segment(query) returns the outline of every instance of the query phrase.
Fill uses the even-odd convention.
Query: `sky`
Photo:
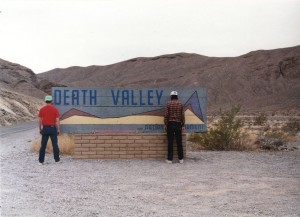
[[[138,57],[151,57],[182,52],[189,53],[195,53],[207,56],[222,57],[229,57],[238,56],[256,50],[266,50],[300,45],[300,0],[0,0],[0,58],[11,62],[20,64],[31,69],[36,73],[40,73],[56,68],[66,68],[72,66],[107,65]]]

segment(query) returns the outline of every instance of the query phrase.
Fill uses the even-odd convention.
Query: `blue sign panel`
[[[207,90],[204,88],[195,89],[177,88],[143,88],[139,89],[127,88],[82,88],[60,87],[52,88],[53,103],[58,109],[61,115],[61,132],[72,133],[160,133],[164,132],[164,114],[167,101],[170,100],[170,92],[175,89],[178,93],[178,98],[184,106],[185,116],[186,121],[185,126],[185,132],[204,132],[207,130],[206,109]]]

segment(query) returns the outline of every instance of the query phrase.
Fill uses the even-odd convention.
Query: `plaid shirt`
[[[165,125],[168,125],[168,122],[171,121],[180,122],[182,126],[183,127],[185,123],[185,119],[183,106],[181,102],[178,100],[171,100],[167,102],[167,105],[165,111],[164,121]]]

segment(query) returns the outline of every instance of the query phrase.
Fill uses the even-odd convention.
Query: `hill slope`
[[[9,125],[18,122],[27,120],[31,120],[37,117],[37,111],[44,103],[42,99],[47,93],[51,93],[51,86],[62,86],[58,84],[48,81],[44,79],[39,79],[34,72],[30,69],[26,67],[0,59],[0,126]]]
[[[276,111],[285,112],[298,110],[300,106],[300,46],[273,50],[264,50],[256,51],[237,57],[223,58],[200,56],[202,55],[181,53],[150,58],[136,58],[107,66],[71,67],[64,69],[55,69],[38,75],[38,77],[71,86],[110,87],[175,87],[208,87],[208,113],[216,111],[220,108],[227,108],[233,105],[241,104],[243,112],[268,111],[272,112]]]
[[[38,78],[34,72],[30,69],[21,65],[0,59],[0,84],[1,88],[2,88],[23,94],[39,98],[43,98],[47,94],[51,94],[51,86],[64,86],[56,83],[43,79]]]

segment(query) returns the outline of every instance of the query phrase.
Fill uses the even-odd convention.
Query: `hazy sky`
[[[265,49],[272,49],[300,45],[300,0],[0,0],[0,58],[12,62],[18,63],[30,68],[36,73],[47,71],[56,68],[63,68],[71,66],[107,65],[136,57],[149,57],[180,52],[195,53],[210,56],[238,56],[254,50]]]

